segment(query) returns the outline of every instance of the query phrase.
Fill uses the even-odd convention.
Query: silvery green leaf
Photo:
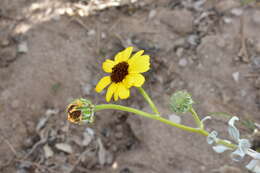
[[[246,165],[246,168],[251,171],[255,173],[260,173],[260,160],[256,160],[254,159],[250,161],[248,165]]]
[[[207,143],[211,145],[212,144],[217,141],[217,137],[218,133],[217,131],[212,131],[207,137]]]
[[[239,141],[239,145],[238,146],[240,149],[241,150],[245,153],[247,153],[251,146],[250,142],[248,141],[250,140],[244,139],[240,139]]]
[[[234,126],[235,121],[239,120],[239,118],[235,116],[231,118],[228,123],[229,125],[228,130],[229,134],[234,141],[238,142],[240,138],[240,134],[238,129]]]
[[[223,145],[217,145],[212,147],[215,152],[218,153],[222,153],[226,151],[227,150],[232,150],[228,147]]]
[[[201,123],[203,123],[207,120],[212,119],[212,117],[211,116],[208,116],[204,117],[201,121]]]
[[[240,161],[248,152],[251,146],[250,142],[248,141],[250,140],[244,139],[239,139],[239,141],[237,142],[239,142],[237,150],[235,150],[235,151],[231,153],[231,158],[235,161]]]
[[[255,151],[256,150],[248,149],[247,154],[253,158],[256,159],[260,160],[260,153]]]

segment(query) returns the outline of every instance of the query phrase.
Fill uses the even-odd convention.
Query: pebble
[[[181,119],[180,116],[174,115],[176,114],[172,114],[170,115],[169,116],[169,120],[175,123],[181,124],[179,123],[181,123]]]
[[[89,134],[90,133],[84,132],[83,134],[83,138],[82,145],[84,146],[88,146],[89,145],[93,138],[94,137]]]
[[[184,50],[182,47],[179,47],[178,49],[177,47],[176,54],[180,59],[182,57]]]
[[[153,9],[149,12],[148,19],[152,19],[156,16],[157,12],[157,11]]]
[[[106,151],[100,138],[97,140],[99,147],[98,155],[99,163],[102,167],[103,165],[104,167],[104,165],[106,162]]]
[[[235,16],[241,16],[243,13],[243,9],[239,8],[235,8],[231,10],[231,14],[233,14]]]
[[[227,17],[223,17],[223,19],[224,23],[229,24],[231,24],[233,20],[231,18]]]
[[[178,66],[185,67],[188,63],[188,62],[186,58],[181,58],[183,59],[180,59],[178,63],[180,65]]]
[[[188,43],[193,46],[197,46],[200,42],[200,39],[198,35],[192,34],[193,35],[189,35],[187,39]]]
[[[46,144],[45,146],[44,144],[43,151],[44,149],[45,158],[47,158],[47,159],[53,156],[54,154],[54,153],[48,144]]]
[[[28,51],[28,46],[26,41],[22,41],[22,42],[18,44],[17,51],[19,53],[27,53]]]
[[[59,150],[69,154],[71,154],[73,151],[72,147],[68,144],[64,143],[59,143],[55,144],[55,147]]]
[[[239,72],[235,72],[231,74],[233,75],[232,76],[235,82],[239,82],[240,73]]]
[[[95,131],[91,128],[86,128],[85,131],[92,136],[96,135],[95,134]]]
[[[90,29],[92,30],[89,30],[87,34],[89,35],[87,36],[93,36],[97,33],[96,32],[94,29]]]

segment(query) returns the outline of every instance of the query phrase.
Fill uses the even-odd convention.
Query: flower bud
[[[189,111],[192,107],[192,105],[194,102],[192,99],[191,95],[188,92],[184,91],[179,91],[175,93],[171,96],[170,102],[171,101],[170,105],[173,112],[180,113],[185,113]]]
[[[67,108],[67,112],[68,120],[73,123],[79,124],[84,123],[92,123],[94,120],[94,105],[88,100],[81,98],[74,100]]]

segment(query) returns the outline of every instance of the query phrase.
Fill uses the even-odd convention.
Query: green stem
[[[202,129],[204,128],[203,126],[203,122],[202,124],[201,121],[198,115],[194,109],[192,108],[191,107],[190,111],[198,127]]]
[[[95,113],[97,111],[109,109],[115,110],[119,110],[129,112],[145,117],[160,121],[161,122],[170,125],[188,132],[191,132],[200,134],[204,136],[208,136],[209,134],[208,132],[203,129],[194,128],[187,126],[181,124],[175,123],[169,120],[155,114],[152,114],[141,111],[137,109],[125,106],[113,104],[102,104],[100,105],[96,105],[94,109],[95,109]],[[237,148],[237,145],[233,144],[231,144],[223,140],[219,139],[217,143],[218,144],[224,145],[233,149]],[[195,112],[194,109],[193,111]]]
[[[160,114],[157,108],[150,97],[149,96],[142,87],[138,87],[139,92],[141,93],[150,106],[152,108],[153,112],[157,114],[157,115],[161,115]]]
[[[124,111],[134,113],[138,115],[139,115],[156,120],[157,120],[164,123],[181,129],[185,131],[199,133],[201,133],[201,130],[199,129],[190,127],[176,123],[173,122],[167,119],[161,117],[157,115],[144,112],[134,108],[124,106],[113,104],[103,104],[99,105],[96,105],[95,107],[95,111],[103,110],[107,109],[111,109]]]

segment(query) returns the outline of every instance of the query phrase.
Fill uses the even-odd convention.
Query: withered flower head
[[[94,120],[94,105],[88,100],[81,98],[74,100],[67,108],[67,112],[68,120],[73,123],[79,124],[84,123],[92,123]]]

